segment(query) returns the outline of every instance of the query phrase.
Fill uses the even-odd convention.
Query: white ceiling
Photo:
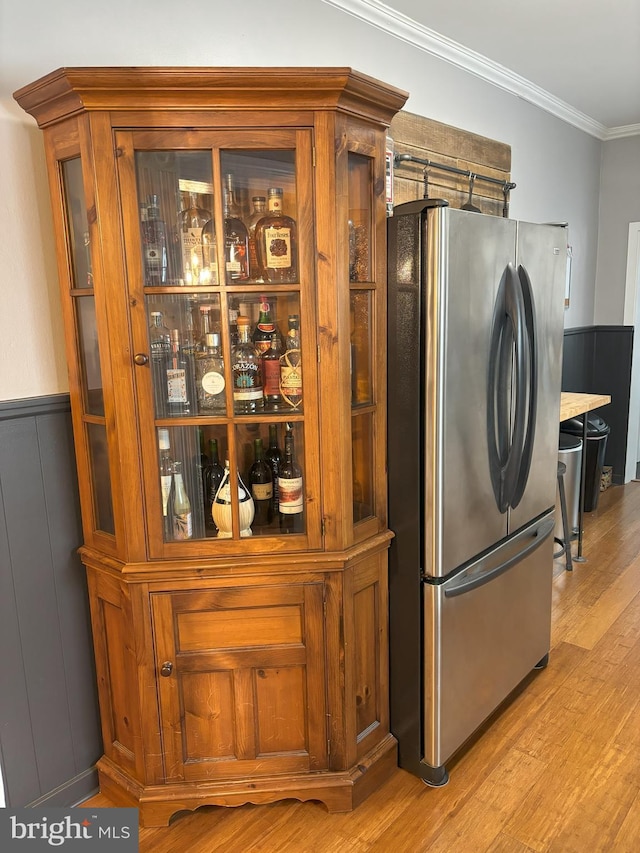
[[[464,67],[501,84],[511,80],[513,90],[521,94],[528,84],[533,98],[543,105],[546,94],[559,113],[566,104],[569,120],[574,112],[577,124],[593,125],[592,132],[602,137],[640,133],[640,0],[390,0],[386,4],[375,0],[324,0],[410,42],[412,30],[415,43]]]

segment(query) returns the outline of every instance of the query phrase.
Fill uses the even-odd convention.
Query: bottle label
[[[193,533],[192,522],[192,512],[187,512],[174,515],[174,538],[177,540],[184,540],[192,538]]]
[[[274,269],[291,268],[291,229],[287,227],[280,227],[272,226],[265,228],[263,237],[265,249],[266,261],[266,267]]]
[[[261,378],[259,372],[260,368],[257,362],[252,362],[238,361],[233,365],[234,387],[233,395],[235,400],[258,400],[263,398],[263,390],[261,384]]]
[[[186,274],[187,267],[191,270],[194,277],[198,275],[200,270],[205,266],[204,259],[202,237],[202,228],[192,227],[182,232],[182,240],[183,262]],[[198,280],[194,280],[192,284],[199,284]]]
[[[302,477],[290,479],[284,479],[280,477],[278,479],[279,505],[279,511],[283,514],[298,514],[303,512],[303,481]]]
[[[268,396],[280,396],[280,363],[278,359],[267,359],[262,361],[264,393]]]
[[[254,499],[260,501],[267,500],[271,500],[273,493],[273,484],[271,483],[259,484],[252,484],[251,491],[252,489],[252,495]]]
[[[168,514],[168,504],[172,481],[172,475],[161,475],[161,489],[162,499],[163,515],[165,518]]]
[[[225,380],[223,375],[215,371],[209,371],[202,376],[201,383],[203,390],[210,395],[217,395],[223,392],[225,387]]]
[[[186,372],[184,369],[170,368],[166,370],[167,380],[167,401],[170,403],[188,403],[187,389]]]

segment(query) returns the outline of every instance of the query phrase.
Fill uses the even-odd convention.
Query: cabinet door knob
[[[134,357],[134,361],[136,365],[143,366],[149,363],[149,358],[146,354],[142,353],[137,353]]]
[[[161,665],[160,673],[162,677],[168,677],[171,675],[173,668],[173,663],[170,661],[166,661]]]

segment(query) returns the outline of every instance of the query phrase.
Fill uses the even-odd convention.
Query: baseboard
[[[30,803],[26,804],[27,807],[35,807],[44,806],[61,807],[74,806],[99,792],[99,786],[97,769],[92,767]]]

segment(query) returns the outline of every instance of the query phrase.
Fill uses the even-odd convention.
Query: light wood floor
[[[329,815],[320,804],[287,801],[273,805],[230,808],[207,807],[175,819],[168,829],[141,829],[140,853],[366,853],[409,853],[447,851],[451,853],[515,853],[546,850],[555,853],[635,853],[640,850],[640,482],[602,492],[597,510],[586,515],[584,553],[588,562],[574,565],[574,573],[566,573],[562,560],[555,560],[552,649],[548,668],[532,676],[491,721],[455,764],[449,763],[451,782],[443,789],[430,789],[404,771],[397,769],[385,785],[350,815]],[[98,795],[85,805],[110,805]]]

